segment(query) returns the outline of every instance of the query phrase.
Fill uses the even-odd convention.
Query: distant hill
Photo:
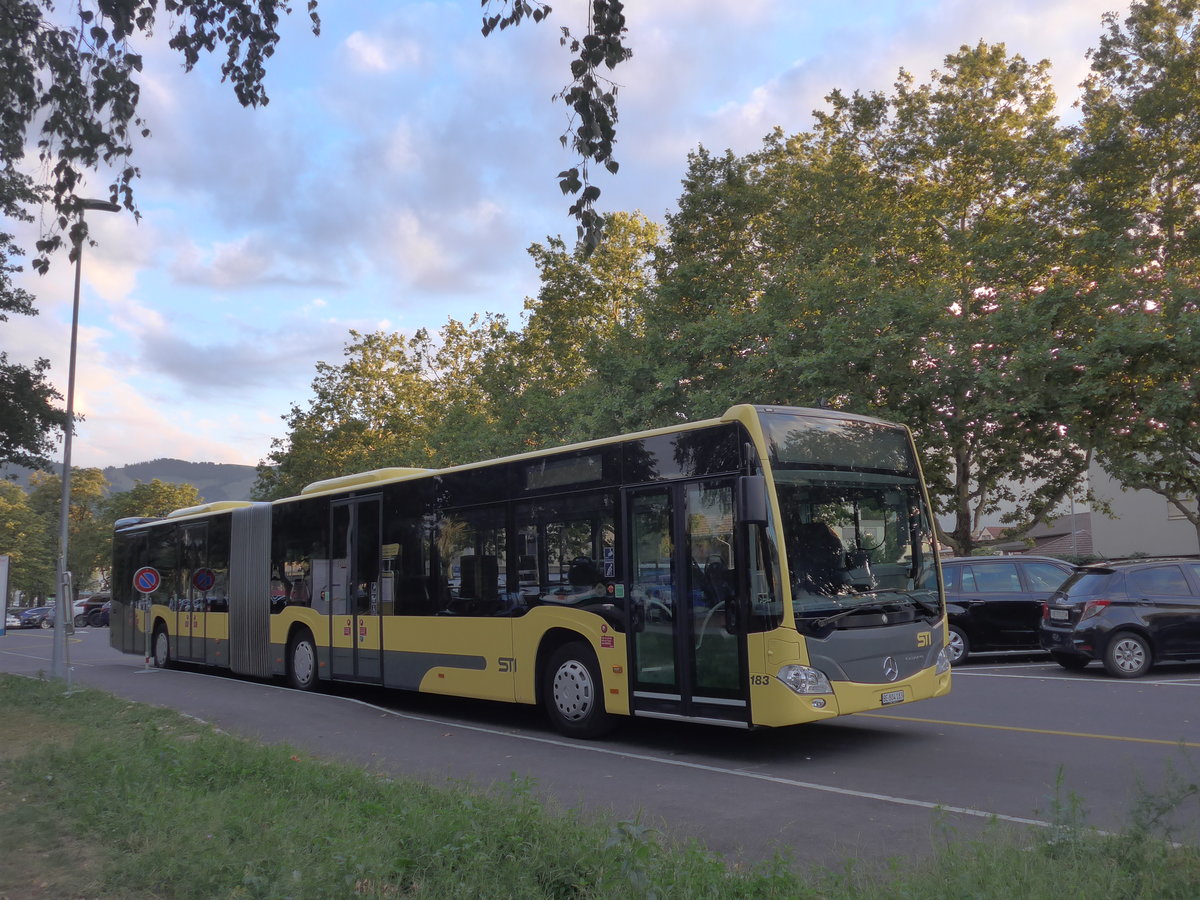
[[[163,482],[194,485],[205,502],[249,499],[250,492],[256,480],[256,468],[252,466],[201,462],[190,462],[174,459],[165,458],[118,467],[108,467],[102,470],[114,493],[131,489],[137,481],[150,482],[157,478]]]
[[[256,478],[256,468],[252,466],[189,461],[165,458],[117,467],[107,467],[102,470],[112,493],[130,490],[138,481],[147,483],[157,479],[169,483],[194,485],[205,502],[248,499]],[[6,467],[0,473],[0,477],[13,480],[24,488],[28,487],[30,470],[18,467]],[[61,471],[61,466],[55,465],[54,471]]]

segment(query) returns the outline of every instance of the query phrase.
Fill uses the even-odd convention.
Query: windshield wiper
[[[907,590],[891,588],[884,588],[855,592],[861,595],[868,596],[875,596],[883,594],[899,594],[923,610],[930,615],[936,615],[940,613],[940,610],[936,604],[931,604],[917,596],[912,592]]]
[[[869,611],[882,612],[889,604],[881,602],[870,603],[862,604],[842,610],[829,616],[824,617],[813,622],[814,626],[819,629],[848,616],[856,613]]]

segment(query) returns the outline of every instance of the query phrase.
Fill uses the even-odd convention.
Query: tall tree
[[[432,388],[422,369],[422,357],[431,338],[423,329],[412,338],[380,332],[364,335],[351,330],[341,366],[318,361],[307,408],[294,403],[285,418],[287,437],[275,439],[267,459],[259,465],[254,495],[265,500],[294,494],[311,481],[392,465],[428,466],[430,462],[428,435],[437,414]]]
[[[137,481],[131,489],[109,495],[102,504],[103,520],[109,525],[122,518],[131,517],[164,517],[173,511],[201,504],[203,499],[194,485],[165,482],[156,478],[149,482]]]
[[[503,417],[522,437],[522,450],[592,438],[629,429],[629,391],[624,390],[645,337],[645,303],[654,285],[653,259],[661,229],[641,214],[617,213],[606,216],[604,242],[592,252],[582,240],[571,249],[559,238],[529,248],[542,282],[536,297],[525,300],[525,323],[513,347],[513,394]]]
[[[67,567],[73,576],[75,592],[87,588],[99,574],[102,579],[111,555],[111,522],[104,514],[104,501],[108,483],[101,470],[96,468],[78,468],[72,470],[68,527],[68,546]],[[34,472],[30,479],[29,503],[31,508],[40,519],[56,558],[59,543],[62,482],[60,476],[42,472]]]
[[[1078,430],[1095,448],[1102,467],[1128,487],[1158,492],[1195,526],[1200,547],[1200,515],[1195,502],[1200,493],[1200,81],[1200,3],[1195,0],[1146,0],[1133,3],[1125,21],[1109,13],[1099,47],[1091,53],[1092,71],[1084,87],[1077,157],[1080,210],[1077,266],[1082,270],[1076,348],[1070,362],[1081,371]]]
[[[893,393],[887,405],[898,412],[911,404],[923,413],[912,422],[927,455],[942,509],[955,517],[951,537],[961,552],[969,552],[983,514],[996,512],[1002,500],[1016,505],[1006,518],[1022,531],[1051,513],[1085,467],[1086,455],[1064,437],[1065,412],[1048,386],[1061,294],[1048,291],[1063,260],[1067,133],[1057,123],[1047,61],[1032,64],[997,45],[980,44],[947,57],[944,70],[919,87],[902,75],[892,102],[893,122],[881,146],[880,171],[901,200],[892,240],[912,263],[899,295],[925,307],[924,327],[910,332],[910,355],[876,361],[869,342],[858,352],[870,362],[872,389],[881,384]],[[886,328],[894,297],[886,297],[884,305],[869,311],[869,321]],[[836,333],[853,340],[855,330],[842,320]],[[930,302],[937,304],[937,320],[929,321]]]
[[[7,354],[0,351],[0,464],[12,464],[33,468],[49,466],[49,456],[53,449],[51,434],[65,426],[66,413],[53,404],[62,397],[47,380],[48,360],[37,359],[32,367],[8,362]]]
[[[56,579],[55,568],[55,533],[48,527],[49,523],[32,508],[27,494],[18,485],[0,479],[0,553],[10,557],[9,598],[20,592],[28,598],[42,600],[53,594]]]
[[[661,330],[670,338],[654,353],[663,413],[712,414],[738,399],[829,404],[909,422],[925,451],[928,473],[940,509],[954,518],[951,541],[967,553],[980,518],[1009,500],[1024,527],[1051,510],[1085,464],[1086,455],[1064,439],[1064,412],[1046,385],[1062,294],[1048,291],[1061,260],[1067,135],[1055,119],[1047,63],[1034,64],[984,43],[952,53],[924,85],[903,71],[891,96],[832,93],[813,134],[771,137],[761,153],[743,160],[696,155],[671,230],[649,322],[676,323]]]

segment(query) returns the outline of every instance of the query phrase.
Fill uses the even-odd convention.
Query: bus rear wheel
[[[603,687],[595,654],[589,645],[581,641],[573,641],[558,648],[550,656],[543,671],[542,699],[550,719],[556,730],[567,736],[586,738],[597,737],[609,731],[615,723],[613,717],[604,708]]]
[[[298,690],[309,691],[314,689],[318,680],[318,658],[314,640],[306,629],[295,634],[289,643],[287,676],[289,685]]]
[[[166,628],[160,624],[155,628],[153,636],[153,658],[155,667],[162,669],[169,667],[171,663],[169,637]]]

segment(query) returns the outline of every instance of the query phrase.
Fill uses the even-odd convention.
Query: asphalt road
[[[1094,828],[1113,829],[1126,824],[1137,798],[1165,789],[1173,778],[1200,783],[1200,665],[1167,665],[1136,681],[1110,679],[1097,667],[1071,674],[1046,659],[1034,657],[977,662],[956,670],[952,695],[883,713],[858,715],[818,725],[752,732],[632,719],[603,741],[584,742],[562,738],[551,730],[537,709],[340,686],[328,692],[305,694],[278,685],[186,670],[146,670],[142,659],[109,649],[107,629],[82,629],[70,641],[71,682],[183,712],[250,739],[281,743],[395,775],[411,775],[433,783],[468,782],[485,787],[527,777],[554,807],[642,821],[674,839],[693,839],[734,861],[764,859],[779,849],[796,861],[841,869],[847,860],[877,861],[925,854],[947,840],[979,835],[987,827],[1018,828],[1044,834],[1074,806]],[[51,633],[10,631],[0,642],[0,671],[35,676],[50,669]],[[1195,799],[1183,811],[1180,838],[1196,839],[1200,813]]]

